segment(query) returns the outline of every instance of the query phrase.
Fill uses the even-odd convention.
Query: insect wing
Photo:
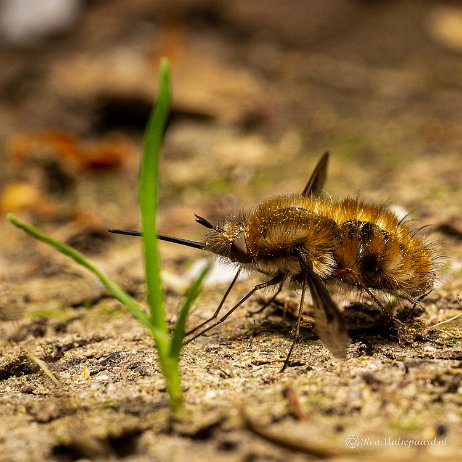
[[[334,301],[333,301],[322,280],[305,261],[302,254],[299,252],[298,257],[305,274],[306,279],[312,296],[314,307],[314,317],[316,321],[315,330],[322,342],[331,352],[336,358],[345,359],[350,340],[347,333],[343,317]]]
[[[311,175],[311,176],[302,193],[303,196],[307,196],[311,195],[316,196],[320,195],[321,192],[326,180],[327,174],[327,169],[329,157],[329,153],[326,151],[320,159],[317,164]]]
[[[337,306],[326,289],[321,279],[313,273],[312,275],[307,275],[307,280],[312,297],[315,309],[315,314],[314,316],[316,321],[315,330],[321,340],[334,356],[341,359],[345,359],[349,342],[350,340],[348,336],[343,318]]]

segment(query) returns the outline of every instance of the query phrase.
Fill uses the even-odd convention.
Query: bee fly
[[[310,291],[313,302],[316,334],[335,357],[345,358],[349,341],[343,317],[329,290],[339,285],[348,286],[368,295],[384,312],[398,324],[403,324],[392,316],[379,299],[386,294],[414,303],[432,290],[435,279],[435,254],[431,244],[417,235],[418,231],[382,205],[369,204],[353,198],[336,201],[320,195],[326,178],[329,155],[325,153],[320,159],[302,193],[277,197],[263,201],[252,210],[226,219],[216,225],[196,214],[196,221],[209,230],[202,243],[159,234],[158,239],[209,251],[238,267],[235,276],[214,313],[211,317],[187,333],[189,342],[223,322],[256,291],[278,285],[275,298],[285,283],[302,289],[294,338],[282,370],[287,367],[291,353],[298,339],[306,289]],[[219,314],[230,291],[242,270],[265,274],[268,280],[257,285],[219,319]],[[139,236],[137,231],[109,230],[115,233]]]

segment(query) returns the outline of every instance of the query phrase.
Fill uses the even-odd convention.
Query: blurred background
[[[313,445],[315,458],[327,457],[371,460],[369,448],[352,453],[344,444],[356,435],[383,442],[374,454],[382,460],[456,460],[460,445],[460,328],[443,323],[460,315],[462,278],[462,1],[399,0],[0,0],[0,346],[0,404],[6,425],[0,425],[0,444],[12,460],[196,460],[304,460],[246,431],[237,418],[241,408],[275,435]],[[173,426],[165,407],[165,387],[156,364],[149,335],[93,277],[64,256],[12,227],[4,218],[9,211],[80,250],[138,300],[144,300],[144,273],[139,240],[107,233],[107,228],[138,228],[138,169],[144,129],[156,95],[160,60],[165,55],[171,62],[173,103],[161,159],[159,227],[162,233],[195,240],[203,238],[204,228],[194,222],[194,212],[213,221],[277,194],[301,192],[322,152],[331,152],[327,190],[335,199],[350,195],[391,205],[418,220],[415,227],[430,225],[445,260],[441,280],[446,284],[426,298],[421,335],[446,342],[414,342],[380,327],[370,335],[355,332],[350,361],[336,364],[308,329],[284,376],[279,372],[292,338],[291,308],[297,310],[299,296],[288,291],[277,305],[253,318],[271,294],[253,297],[225,323],[184,350],[182,366],[187,399],[200,419],[190,428]],[[174,320],[185,290],[208,255],[190,248],[161,243],[162,279],[169,320]],[[226,289],[223,281],[234,276],[220,267],[192,311],[190,326],[197,325],[216,310]],[[47,364],[63,383],[58,388],[27,358],[28,351]],[[252,281],[238,281],[227,301],[230,306],[251,289]],[[371,306],[356,304],[349,317],[367,325]],[[442,447],[432,446],[432,439],[442,437]],[[420,305],[409,310],[412,317],[421,313]],[[395,447],[392,438],[404,437],[404,443]]]
[[[0,174],[0,207],[3,213],[12,211],[55,228],[74,224],[62,235],[70,241],[84,229],[92,248],[102,243],[105,227],[137,227],[137,173],[142,135],[156,92],[160,57],[167,56],[172,65],[173,104],[161,167],[161,204],[160,225],[163,232],[200,239],[203,230],[193,224],[193,212],[212,218],[226,215],[275,194],[301,191],[317,159],[326,149],[332,153],[327,190],[335,196],[354,195],[360,190],[365,199],[397,203],[435,224],[460,213],[460,166],[462,142],[462,7],[459,2],[371,0],[251,0],[91,0],[1,0],[0,5],[0,152],[2,167]]]

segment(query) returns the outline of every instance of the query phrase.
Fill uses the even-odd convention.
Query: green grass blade
[[[180,311],[172,336],[169,355],[172,358],[179,358],[179,357],[185,334],[185,325],[192,305],[199,294],[204,280],[210,269],[210,267],[205,267],[202,271],[199,276],[194,282],[188,290],[185,301]]]
[[[135,301],[132,297],[131,297],[101,270],[91,263],[79,252],[68,246],[43,233],[38,229],[20,220],[11,213],[6,216],[12,224],[28,233],[33,237],[45,243],[50,245],[62,253],[66,255],[95,274],[107,289],[112,294],[125,305],[128,311],[139,321],[151,331],[153,327],[149,318],[139,305]]]
[[[147,294],[147,299],[151,312],[151,318],[154,326],[161,331],[167,333],[167,324],[166,324],[160,275],[160,261],[158,248],[156,215],[157,215],[159,173],[159,155],[169,111],[170,101],[169,67],[167,59],[162,59],[160,83],[157,102],[149,120],[146,132],[140,176],[140,197],[141,227],[143,234],[143,240],[145,260],[145,267]]]
[[[155,342],[162,372],[166,380],[172,411],[180,411],[183,403],[179,365],[179,356],[185,332],[185,325],[192,304],[198,295],[207,270],[205,269],[189,290],[184,304],[181,309],[172,337],[168,333],[163,300],[160,273],[160,262],[157,235],[157,215],[159,168],[159,156],[170,106],[170,80],[168,60],[162,59],[158,100],[151,114],[146,131],[140,177],[140,206],[146,277],[147,299],[150,310],[149,315],[144,312],[141,306],[111,279],[76,250],[46,235],[36,228],[23,222],[12,214],[8,214],[8,220],[14,225],[22,229],[33,237],[53,247],[96,275],[111,294],[119,300],[134,317],[149,330]]]

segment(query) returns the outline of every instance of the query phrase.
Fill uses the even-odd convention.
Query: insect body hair
[[[239,264],[246,269],[252,269],[273,276],[280,274],[297,286],[303,278],[297,253],[301,251],[305,259],[311,263],[314,272],[326,282],[334,280],[359,288],[367,288],[382,291],[402,298],[413,299],[431,290],[434,284],[436,255],[432,245],[418,235],[416,230],[401,220],[383,205],[371,204],[352,198],[336,201],[323,197],[294,195],[278,197],[264,201],[251,211],[230,220],[208,234],[204,242],[204,248]],[[239,238],[245,247],[236,253],[235,244]]]

